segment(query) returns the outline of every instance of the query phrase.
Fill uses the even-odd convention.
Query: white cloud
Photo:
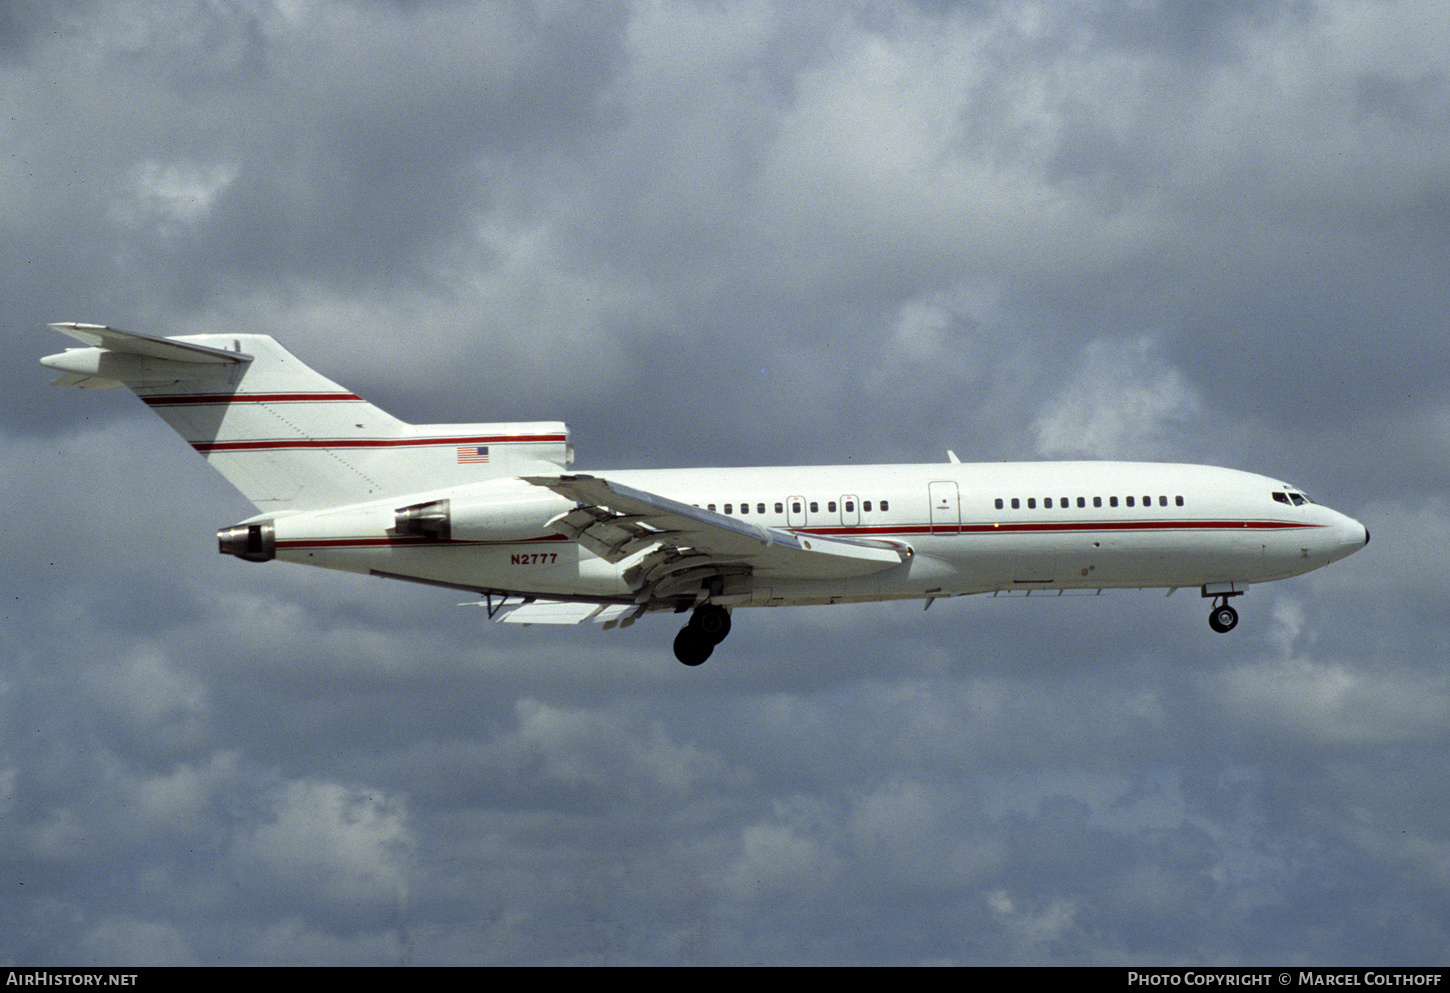
[[[119,966],[147,966],[159,964],[170,966],[193,966],[201,964],[182,931],[172,922],[145,919],[123,914],[108,915],[87,929],[80,937],[76,953],[78,961],[113,964]]]
[[[775,803],[771,816],[744,827],[740,832],[738,857],[724,874],[722,885],[738,898],[750,901],[766,899],[776,893],[815,893],[828,886],[846,865],[833,836],[836,817],[818,802],[806,797],[796,797]]]
[[[695,798],[714,789],[735,789],[744,784],[745,774],[716,754],[689,743],[676,742],[662,725],[652,722],[641,727],[634,715],[610,711],[554,706],[532,698],[522,698],[514,706],[519,730],[501,742],[505,756],[516,775],[585,788],[605,795],[656,801],[666,798]]]
[[[986,903],[992,914],[1004,927],[1016,946],[1019,954],[1028,955],[1040,954],[1040,946],[1060,941],[1073,929],[1079,909],[1075,902],[1063,897],[1054,897],[1044,901],[1031,901],[1016,897],[1007,889],[995,889],[986,894]]]
[[[111,212],[112,219],[123,225],[144,229],[161,239],[169,241],[184,236],[196,228],[211,212],[217,200],[241,174],[240,166],[229,163],[203,165],[187,162],[165,163],[149,159],[132,167],[123,197],[114,203]]]
[[[1076,363],[1077,370],[1056,397],[1046,403],[1033,425],[1036,452],[1043,457],[1164,458],[1176,453],[1181,433],[1203,414],[1203,405],[1197,390],[1181,373],[1162,358],[1153,339],[1142,337],[1126,341],[1098,340],[1084,347]]]
[[[198,744],[204,736],[209,715],[208,687],[198,674],[178,666],[159,648],[147,644],[121,658],[97,664],[86,674],[85,679],[98,707],[132,732],[167,748]]]
[[[371,290],[350,285],[340,290],[302,280],[256,288],[243,295],[221,295],[185,324],[184,333],[206,333],[248,328],[272,334],[324,375],[357,389],[365,382],[382,383],[391,391],[421,400],[431,395],[450,395],[450,407],[429,413],[439,423],[514,419],[499,412],[498,402],[531,410],[539,417],[558,417],[566,394],[569,403],[596,402],[615,393],[632,373],[623,351],[622,328],[634,319],[658,320],[659,304],[601,272],[583,272],[571,267],[548,225],[518,226],[498,217],[481,219],[472,241],[443,247],[426,286]],[[372,347],[361,350],[338,345],[368,335]]]
[[[851,861],[859,872],[876,880],[875,888],[907,888],[953,892],[1005,870],[1009,854],[1001,839],[978,831],[975,810],[965,809],[957,789],[897,778],[855,799],[847,823]]]
[[[324,900],[344,906],[359,903],[395,903],[405,896],[409,862],[416,844],[404,802],[375,790],[310,779],[285,782],[273,795],[269,819],[242,830],[231,844],[235,870],[241,878],[259,879],[261,885],[286,894],[289,900]]]
[[[1234,668],[1224,675],[1221,690],[1224,709],[1246,725],[1305,743],[1345,745],[1439,740],[1450,714],[1450,679],[1439,673],[1421,674],[1410,671],[1375,671],[1345,662],[1322,661],[1294,655]]]

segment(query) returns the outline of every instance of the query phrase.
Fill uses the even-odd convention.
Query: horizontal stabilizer
[[[66,334],[90,346],[106,349],[114,353],[143,356],[148,358],[182,362],[213,364],[231,364],[250,361],[252,356],[236,352],[159,337],[118,330],[106,326],[71,322],[58,322],[47,325],[50,329]]]
[[[50,328],[75,338],[90,347],[74,348],[41,359],[42,365],[65,374],[52,385],[99,389],[110,388],[124,384],[134,388],[193,381],[224,376],[241,365],[253,361],[253,357],[238,350],[232,351],[177,340],[121,331],[100,325],[67,322],[49,324]]]

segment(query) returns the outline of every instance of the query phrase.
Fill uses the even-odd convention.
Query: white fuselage
[[[62,322],[50,326],[85,345],[43,358],[65,385],[90,388],[126,385],[263,513],[217,533],[220,552],[258,563],[275,559],[478,591],[494,617],[517,624],[599,622],[607,628],[628,626],[646,611],[693,611],[674,641],[675,656],[698,666],[729,633],[732,607],[944,597],[975,593],[1195,587],[1215,599],[1209,626],[1227,633],[1239,619],[1228,601],[1246,586],[1306,573],[1367,545],[1367,529],[1279,481],[1254,474],[1205,466],[1115,462],[1007,463],[691,469],[575,474],[567,424],[558,421],[414,425],[401,421],[305,365],[269,335],[227,333],[161,338],[93,324]]]
[[[1247,585],[1290,577],[1324,566],[1364,546],[1369,534],[1358,521],[1304,498],[1296,488],[1264,476],[1229,469],[1179,464],[1103,462],[1005,463],[645,470],[601,472],[599,476],[770,529],[813,535],[880,539],[909,544],[912,554],[898,566],[855,578],[769,580],[743,572],[728,577],[715,602],[729,606],[815,604],[1007,591]],[[499,479],[381,501],[273,517],[277,559],[474,589],[547,597],[629,601],[634,593],[625,577],[630,561],[610,563],[547,526],[574,506],[569,500],[517,479]],[[444,544],[401,539],[392,530],[398,507],[442,497],[471,510]]]

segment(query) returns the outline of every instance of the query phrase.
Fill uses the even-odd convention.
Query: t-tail
[[[323,508],[531,472],[554,472],[572,462],[567,426],[561,422],[410,425],[399,420],[309,368],[269,336],[209,334],[162,338],[87,324],[57,323],[48,326],[86,344],[42,359],[42,364],[65,373],[55,384],[88,388],[128,387],[261,511],[272,513]]]

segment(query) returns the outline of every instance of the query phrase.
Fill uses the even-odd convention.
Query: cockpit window
[[[1275,501],[1288,505],[1299,506],[1306,504],[1311,504],[1315,502],[1302,493],[1291,491],[1276,491],[1271,495]]]

